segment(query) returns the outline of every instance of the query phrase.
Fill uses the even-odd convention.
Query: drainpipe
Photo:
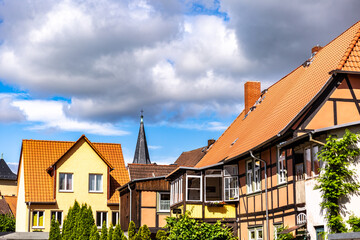
[[[130,192],[130,213],[129,224],[132,220],[132,191],[130,185],[131,184],[128,184],[128,188]]]
[[[317,143],[323,146],[326,144],[322,142],[317,140],[313,139],[311,132],[309,132],[309,141],[312,142]]]
[[[30,226],[31,222],[30,224],[31,214],[31,210],[30,205],[31,207],[31,202],[26,203],[28,204],[29,211],[28,218],[28,232],[30,232]]]
[[[267,165],[265,160],[258,158],[254,156],[252,151],[249,151],[250,154],[253,159],[258,160],[264,164],[265,170],[265,192],[266,202],[265,200],[266,208],[266,218],[267,236],[267,240],[270,240],[269,225],[268,208],[268,194],[267,187],[268,189],[267,182]]]
[[[121,195],[119,190],[119,212],[118,221],[118,225],[119,223],[121,228],[121,221],[120,223],[121,215]]]

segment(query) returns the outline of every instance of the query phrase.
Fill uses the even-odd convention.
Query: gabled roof
[[[0,180],[16,180],[17,176],[17,175],[12,172],[8,166],[3,158],[1,158],[0,161]],[[1,189],[0,191],[1,193]]]
[[[134,156],[133,163],[144,164],[151,164],[148,149],[145,132],[143,120],[143,115],[141,115],[141,120],[140,125],[137,142],[135,151]]]
[[[0,215],[11,215],[12,213],[10,208],[8,204],[5,199],[6,198],[1,198],[0,196]]]
[[[128,169],[131,181],[144,178],[151,178],[156,177],[165,176],[167,175],[178,167],[177,165],[167,165],[147,164],[128,164]]]
[[[75,142],[55,141],[33,140],[23,140],[22,147],[22,158],[20,158],[24,167],[25,199],[26,202],[45,202],[49,203],[57,201],[53,197],[53,177],[47,173],[48,168],[53,165],[72,147],[77,143]],[[129,181],[129,177],[125,167],[121,146],[120,144],[106,143],[91,143],[92,148],[107,162],[114,170],[110,172],[110,198],[107,203],[118,203],[118,194],[115,194],[115,189]]]
[[[360,71],[359,48],[359,36],[360,22],[358,22],[351,27],[320,50],[316,54],[311,60],[309,65],[298,67],[289,74],[267,89],[262,101],[252,112],[245,117],[246,112],[242,112],[219,138],[208,152],[195,167],[202,167],[212,165],[221,161],[234,158],[249,151],[255,149],[262,144],[283,134],[287,131],[292,123],[299,117],[302,112],[315,97],[331,78],[330,72],[334,70],[344,70]]]
[[[199,148],[189,151],[186,152],[182,152],[182,153],[175,162],[178,166],[194,167],[205,155],[207,151],[207,146]]]
[[[4,196],[4,198],[8,205],[13,215],[16,216],[17,199],[17,196]]]

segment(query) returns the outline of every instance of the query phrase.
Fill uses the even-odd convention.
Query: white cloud
[[[32,100],[17,100],[12,104],[24,112],[28,121],[34,123],[29,129],[32,130],[46,130],[51,129],[67,131],[84,132],[101,135],[114,135],[119,136],[128,134],[128,132],[115,128],[112,124],[104,124],[82,121],[77,120],[68,118],[64,113],[63,108],[66,107],[66,103],[58,101]]]
[[[21,122],[25,120],[25,117],[23,112],[17,106],[13,105],[13,99],[18,95],[14,94],[0,94],[0,122],[7,123],[17,122]]]
[[[148,147],[149,149],[154,150],[161,149],[162,147],[163,146],[149,145]]]

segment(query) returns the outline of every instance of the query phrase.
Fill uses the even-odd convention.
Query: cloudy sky
[[[217,139],[243,108],[243,84],[247,81],[261,81],[262,88],[268,87],[302,63],[310,56],[311,47],[317,44],[325,45],[360,19],[360,1],[356,0],[295,0],[252,1],[248,0],[81,0],[0,0],[0,152],[15,171],[19,158],[22,139],[41,139],[75,141],[84,133],[93,142],[121,142],[126,162],[132,161],[138,131],[140,110],[143,109],[151,160],[158,163],[171,163],[183,152],[203,146],[211,138]]]

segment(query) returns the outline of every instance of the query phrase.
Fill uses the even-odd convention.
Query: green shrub
[[[287,227],[280,226],[282,227],[277,228],[275,234],[276,236],[277,234],[277,240],[290,240],[295,239],[294,235],[292,233],[288,233],[278,234],[281,232],[289,228],[286,226]]]
[[[133,240],[131,239],[135,238],[136,232],[136,227],[134,222],[132,220],[129,224],[128,229],[128,234],[129,240]]]
[[[351,216],[350,216],[348,221],[347,222],[350,226],[351,229],[349,229],[353,232],[360,232],[360,217],[357,217],[353,215]]]
[[[113,224],[111,223],[109,227],[108,236],[107,235],[107,240],[112,240],[113,236],[114,228],[113,229]]]
[[[156,240],[166,240],[167,239],[167,235],[165,231],[163,230],[158,230],[156,236]]]
[[[15,230],[15,218],[11,215],[0,215],[0,232],[14,232]]]
[[[104,220],[102,226],[101,230],[101,234],[100,239],[103,240],[107,240],[107,234],[108,230],[107,232],[106,222]]]
[[[125,240],[127,239],[124,234],[122,230],[121,231],[121,226],[118,224],[117,224],[114,231],[112,240]]]
[[[96,225],[93,225],[91,229],[90,237],[89,240],[100,240],[100,236]]]
[[[75,201],[73,207],[70,207],[67,215],[64,220],[63,227],[62,235],[62,239],[67,240],[77,239],[76,238],[76,217],[80,211],[80,207],[77,201]]]
[[[54,215],[51,221],[51,225],[49,235],[49,240],[59,240],[61,239],[60,228],[58,221],[55,220],[55,216]]]
[[[147,225],[142,225],[144,226],[140,227],[139,232],[139,234],[142,240],[151,240],[151,233]]]

